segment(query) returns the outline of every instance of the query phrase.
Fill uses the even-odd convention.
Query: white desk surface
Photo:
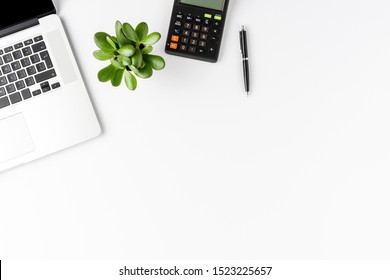
[[[55,0],[103,128],[101,137],[17,168],[0,174],[0,258],[142,259],[377,259],[390,258],[390,198],[390,2],[386,0],[262,1],[248,0],[232,0],[219,63],[211,64],[167,55],[163,52],[173,0],[129,1]],[[159,31],[163,37],[154,50],[166,59],[167,67],[148,80],[140,80],[137,92],[130,92],[123,86],[115,88],[97,81],[96,73],[107,64],[93,59],[95,31],[113,33],[115,20],[137,24],[142,21],[148,22],[152,31]],[[241,24],[248,26],[252,94],[248,99],[244,92],[238,34]]]

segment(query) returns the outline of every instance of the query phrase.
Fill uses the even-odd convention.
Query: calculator
[[[174,2],[168,34],[165,50],[166,53],[179,56],[210,62],[217,62],[219,55],[227,12],[229,0],[174,0]]]

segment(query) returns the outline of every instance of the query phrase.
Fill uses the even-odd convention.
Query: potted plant
[[[128,89],[133,90],[137,89],[137,77],[144,79],[150,78],[153,74],[153,70],[162,70],[165,66],[165,60],[160,56],[151,54],[153,50],[153,45],[159,41],[161,37],[160,32],[153,32],[149,34],[149,29],[147,23],[143,22],[139,23],[134,30],[132,25],[126,22],[122,24],[119,20],[115,22],[115,37],[103,32],[97,32],[94,36],[94,41],[99,50],[93,51],[93,56],[100,61],[110,61],[109,65],[99,71],[97,76],[100,82],[107,82],[111,81],[112,86],[117,87],[120,85],[123,79]]]

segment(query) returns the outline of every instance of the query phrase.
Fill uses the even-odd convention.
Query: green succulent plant
[[[162,70],[165,66],[165,60],[160,56],[150,54],[153,50],[153,45],[159,41],[161,37],[160,32],[153,32],[149,34],[149,29],[147,23],[143,22],[139,23],[134,30],[131,24],[126,22],[122,24],[119,20],[115,22],[115,31],[116,35],[112,36],[104,32],[97,32],[94,36],[94,41],[99,50],[93,51],[93,56],[100,61],[110,61],[109,65],[99,71],[97,76],[100,82],[106,82],[111,81],[112,86],[116,87],[120,86],[123,78],[128,89],[133,90],[137,88],[137,77],[144,79],[150,78],[153,74],[153,70]]]

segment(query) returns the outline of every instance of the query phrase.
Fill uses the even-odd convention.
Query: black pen
[[[249,92],[249,60],[248,56],[247,39],[246,31],[244,26],[242,26],[242,30],[239,32],[240,36],[240,41],[241,51],[243,63],[243,70],[244,80],[245,90],[248,96]]]

